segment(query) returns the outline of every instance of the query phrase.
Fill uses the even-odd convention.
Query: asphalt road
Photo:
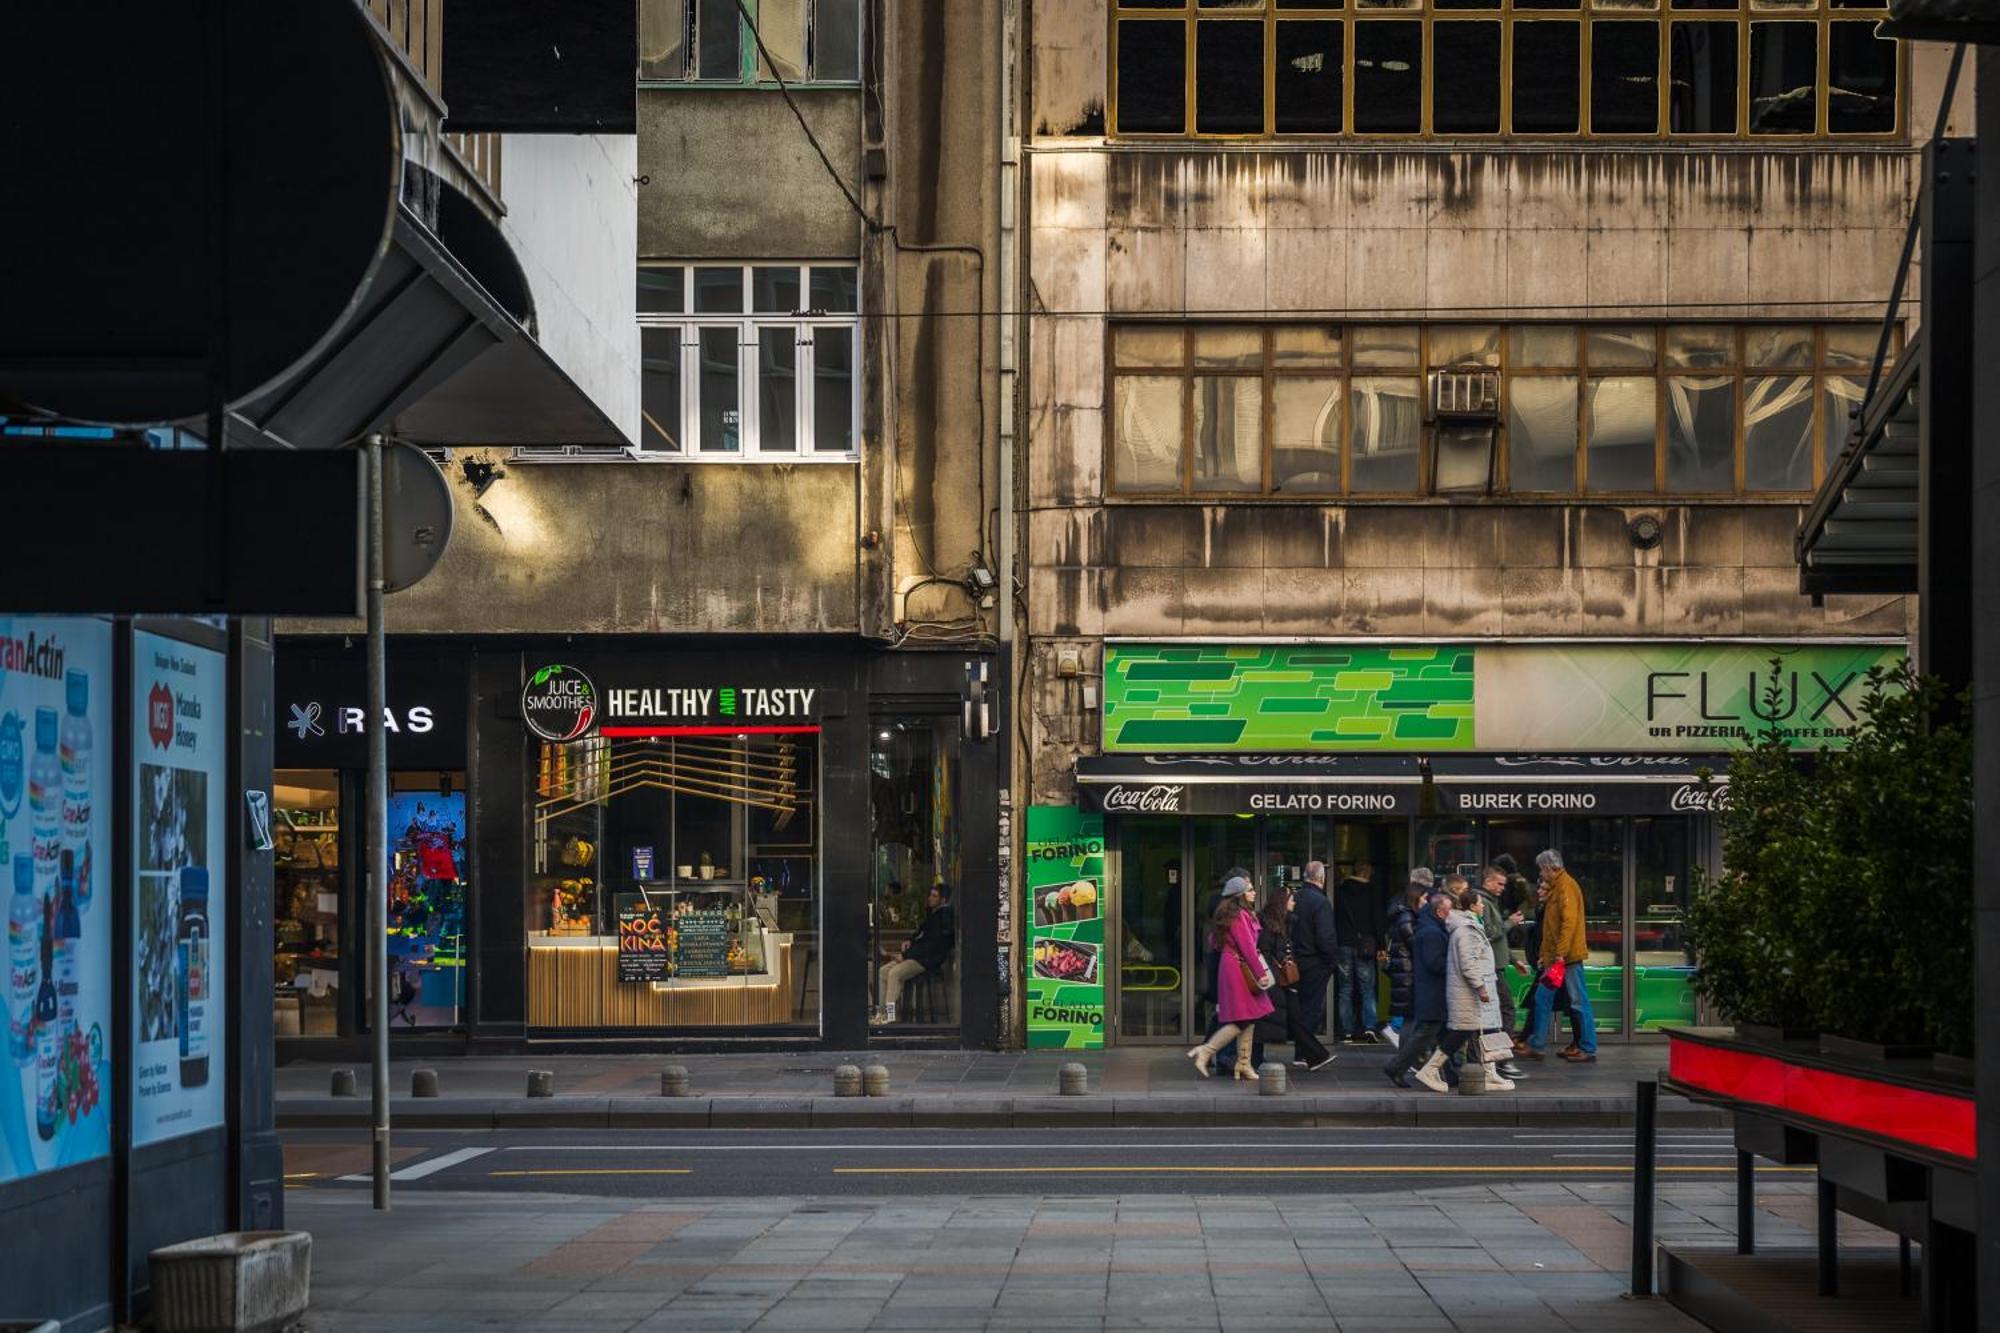
[[[592,1194],[625,1198],[790,1195],[1045,1195],[1171,1193],[1196,1195],[1379,1192],[1405,1182],[1412,1188],[1522,1180],[1605,1181],[1630,1175],[1632,1132],[1619,1129],[1264,1129],[1223,1140],[1200,1128],[1078,1130],[806,1130],[669,1132],[638,1130],[413,1131],[397,1135],[396,1189]],[[367,1189],[366,1137],[342,1129],[286,1132],[288,1185],[295,1189]],[[1664,1180],[1727,1180],[1735,1162],[1727,1130],[1663,1130],[1658,1160]]]

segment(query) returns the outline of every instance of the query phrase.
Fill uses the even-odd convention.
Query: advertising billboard
[[[1105,958],[1103,817],[1070,807],[1032,806],[1028,808],[1025,835],[1028,930],[1026,1041],[1028,1049],[1101,1049],[1105,1043],[1105,993],[1109,963]]]

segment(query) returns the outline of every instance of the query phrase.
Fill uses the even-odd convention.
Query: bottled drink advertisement
[[[90,877],[109,866],[111,745],[97,742],[112,713],[113,628],[103,620],[0,616],[0,899],[6,921],[4,1050],[0,1050],[0,1183],[105,1156],[110,1143],[111,903],[92,894]]]
[[[144,632],[134,632],[132,693],[134,928],[133,1142],[143,1145],[188,1134],[224,1123],[224,994],[220,986],[228,915],[226,659],[222,653]]]

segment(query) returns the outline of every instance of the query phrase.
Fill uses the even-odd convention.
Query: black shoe
[[[1375,1031],[1371,1030],[1356,1035],[1356,1039],[1360,1044],[1369,1045],[1380,1044],[1382,1039]]]
[[[1510,1061],[1496,1065],[1496,1072],[1502,1077],[1511,1081],[1521,1081],[1528,1077],[1524,1072]]]
[[[1403,1073],[1392,1066],[1384,1066],[1383,1071],[1385,1075],[1396,1087],[1407,1090],[1410,1086]]]
[[[1302,1066],[1310,1072],[1325,1068],[1335,1062],[1336,1056],[1330,1051],[1325,1058],[1316,1063],[1307,1065],[1303,1062],[1294,1061],[1295,1065]]]

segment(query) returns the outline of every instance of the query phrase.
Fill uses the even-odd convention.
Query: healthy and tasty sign
[[[1901,644],[1621,643],[1427,646],[1111,644],[1106,649],[1103,747],[1107,751],[1617,751],[1724,752],[1746,748],[1773,726],[1797,749],[1839,748],[1856,727],[1869,668],[1896,666],[1905,656]]]
[[[580,739],[596,727],[606,736],[646,734],[645,728],[686,728],[708,726],[748,730],[760,726],[807,723],[817,718],[821,691],[815,687],[726,684],[664,685],[616,681],[600,691],[578,667],[552,664],[533,671],[524,689],[521,710],[530,730],[545,741],[564,742]]]
[[[1025,880],[1029,910],[1026,1031],[1028,1049],[1102,1049],[1105,1037],[1104,882],[1103,817],[1070,807],[1030,806],[1024,835],[1027,869]]]
[[[111,905],[106,884],[111,872],[112,626],[96,619],[0,618],[0,906],[5,908],[4,1034],[0,1034],[0,1183],[105,1156],[110,1143]]]
[[[133,849],[133,1140],[137,1145],[161,1141],[223,1124],[227,1025],[223,981],[231,903],[227,872],[226,814],[234,804],[227,787],[226,657],[219,652],[145,632],[134,632],[132,661]]]

